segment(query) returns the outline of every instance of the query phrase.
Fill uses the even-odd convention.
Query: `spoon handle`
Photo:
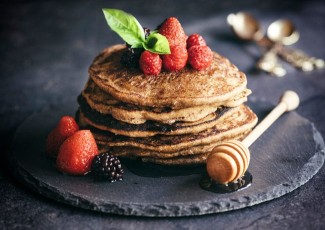
[[[277,46],[276,50],[279,56],[286,61],[291,64],[295,67],[302,70],[303,71],[311,71],[315,69],[320,69],[325,68],[325,64],[324,60],[311,57],[300,50],[291,49],[283,46]]]
[[[262,70],[275,76],[280,77],[284,76],[286,73],[286,71],[278,61],[278,59],[277,54],[275,50],[271,48],[271,49],[264,53],[261,59],[260,58],[256,65],[258,69]]]
[[[284,112],[291,111],[297,108],[299,104],[299,96],[293,91],[286,91],[282,96],[277,106],[259,123],[253,130],[242,142],[247,148],[267,130]]]

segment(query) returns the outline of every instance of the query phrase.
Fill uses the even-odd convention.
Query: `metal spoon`
[[[324,60],[311,57],[306,54],[300,50],[296,50],[285,48],[284,49],[283,45],[290,45],[296,43],[299,39],[300,36],[298,32],[291,21],[286,19],[281,19],[274,22],[268,27],[267,32],[267,36],[271,41],[275,43],[275,50],[279,55],[282,58],[294,66],[304,71],[310,71],[316,68],[320,69],[325,67]]]
[[[275,43],[280,43],[284,45],[291,45],[295,43],[299,40],[300,35],[299,33],[296,29],[294,25],[291,20],[285,19],[280,19],[270,24],[268,28],[267,29],[267,37],[272,41]]]
[[[266,72],[270,73],[276,76],[281,77],[285,75],[286,71],[280,64],[277,59],[276,53],[274,49],[269,49],[274,44],[268,38],[264,36],[261,27],[259,23],[251,14],[244,12],[240,12],[236,14],[232,14],[228,15],[227,20],[233,31],[238,37],[244,40],[248,40],[255,41],[259,46],[264,48],[268,52],[262,51],[265,53],[262,57],[257,63],[257,67],[262,70]]]
[[[228,24],[230,25],[233,30],[234,33],[240,38],[246,40],[253,40],[257,42],[261,40],[264,36],[261,30],[261,27],[259,23],[251,14],[244,12],[238,12],[240,13],[232,14],[228,15],[227,20]]]
[[[236,14],[230,14],[227,18],[228,23],[231,27],[234,33],[240,38],[246,40],[253,40],[260,46],[268,48],[270,50],[264,54],[257,64],[258,68],[277,76],[283,76],[286,72],[284,68],[279,64],[274,56],[274,52],[286,61],[299,69],[306,71],[310,71],[316,68],[317,69],[325,68],[325,60],[309,56],[300,50],[288,49],[282,45],[291,45],[298,41],[299,37],[299,34],[290,20],[285,19],[277,20],[270,25],[267,30],[267,37],[263,36],[259,22],[251,15],[245,12],[240,12]],[[269,66],[264,64],[271,60]],[[267,70],[264,66],[268,66]],[[270,68],[270,66],[274,66],[274,68]]]

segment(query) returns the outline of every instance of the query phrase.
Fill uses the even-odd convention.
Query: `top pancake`
[[[221,102],[230,100],[245,89],[247,83],[245,74],[241,72],[227,59],[214,52],[213,62],[207,69],[199,71],[193,69],[187,66],[182,70],[175,72],[161,72],[158,76],[144,75],[140,69],[132,68],[127,68],[120,64],[121,55],[125,49],[125,45],[115,45],[103,50],[95,59],[89,69],[89,74],[93,81],[103,90],[110,94],[118,100],[125,102],[142,106],[161,107],[170,107],[174,109],[184,108]]]

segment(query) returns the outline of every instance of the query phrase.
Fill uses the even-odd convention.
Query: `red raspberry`
[[[180,23],[177,18],[173,17],[169,17],[171,18],[167,18],[159,27],[159,33],[163,35],[167,38],[170,47],[177,45],[182,45],[186,46],[186,41],[187,37]]]
[[[162,65],[162,61],[159,55],[151,52],[149,51],[145,51],[141,54],[139,62],[140,68],[146,76],[147,75],[158,75],[161,71]]]
[[[46,145],[46,150],[47,154],[51,157],[56,157],[59,151],[59,149],[62,143],[69,137],[79,130],[79,127],[74,118],[70,116],[63,116],[60,120],[56,127],[50,132],[47,138]]]
[[[193,46],[188,49],[188,62],[193,68],[197,70],[201,70],[205,69],[209,67],[213,59],[213,54],[211,50],[208,46],[201,46],[195,45],[197,46]]]
[[[206,46],[206,42],[203,37],[199,34],[193,34],[189,36],[187,40],[187,49],[188,49],[193,46],[196,45],[202,46]]]
[[[177,71],[183,69],[187,63],[188,55],[186,47],[181,45],[176,45],[178,46],[171,46],[170,49],[171,50],[171,54],[169,54],[163,55],[162,60],[163,58],[163,68],[168,71],[172,72],[173,71]]]
[[[58,156],[56,162],[57,169],[62,172],[73,175],[83,175],[87,173],[91,170],[91,164],[93,159],[98,153],[98,148],[94,138],[90,130],[80,130],[75,133],[63,142],[60,148]]]

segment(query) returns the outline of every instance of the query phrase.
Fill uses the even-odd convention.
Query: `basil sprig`
[[[127,43],[133,48],[143,48],[151,52],[159,54],[170,54],[170,50],[168,41],[166,37],[162,35],[155,31],[150,34],[146,40],[145,35],[143,28],[134,16],[121,10],[105,8],[103,11],[107,23],[111,29],[115,32]]]

